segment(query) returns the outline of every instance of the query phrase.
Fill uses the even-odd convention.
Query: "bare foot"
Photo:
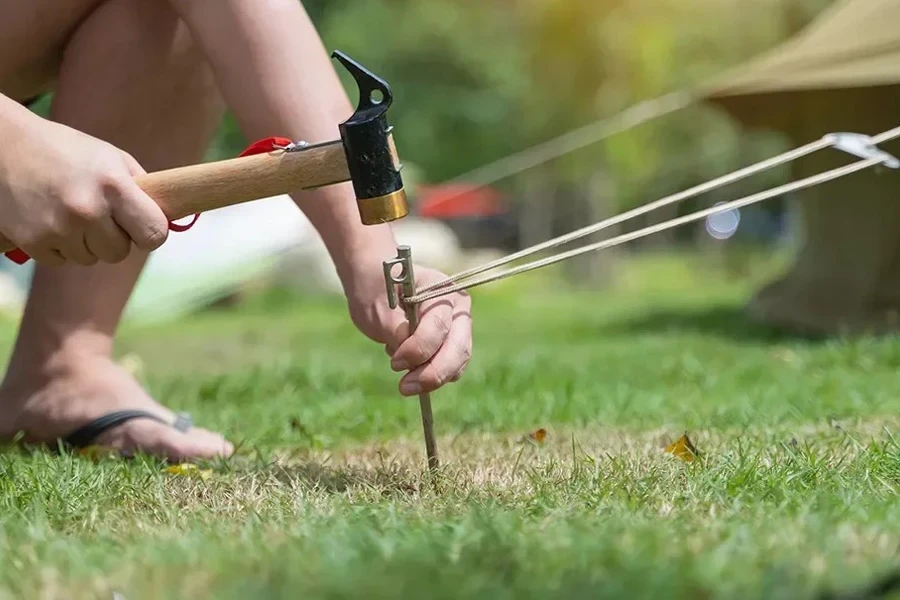
[[[204,429],[192,427],[183,432],[165,423],[175,423],[176,415],[152,399],[125,369],[104,356],[91,356],[60,366],[54,366],[51,372],[18,373],[8,376],[0,387],[0,437],[8,441],[21,432],[26,443],[53,445],[89,422],[112,412],[124,410],[146,411],[161,418],[165,424],[150,418],[136,418],[110,428],[95,438],[91,444],[116,450],[126,456],[141,452],[173,461],[183,461],[231,456],[234,447],[220,435]]]

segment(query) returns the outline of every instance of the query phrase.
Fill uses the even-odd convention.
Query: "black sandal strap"
[[[105,415],[79,428],[70,434],[63,440],[65,444],[75,448],[83,448],[91,445],[96,438],[109,429],[136,418],[148,418],[167,425],[173,426],[180,431],[184,431],[190,427],[190,417],[181,413],[174,424],[166,421],[157,415],[145,411],[135,410],[122,410]]]

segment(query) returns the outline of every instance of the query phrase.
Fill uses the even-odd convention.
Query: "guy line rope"
[[[900,126],[872,137],[853,133],[839,133],[829,134],[818,140],[696,186],[569,233],[451,276],[444,280],[417,290],[415,294],[405,297],[404,304],[413,305],[557,263],[584,254],[618,245],[715,214],[726,212],[783,194],[819,185],[879,165],[900,168],[900,161],[877,148],[877,145],[900,137]],[[676,203],[827,148],[832,148],[863,158],[856,162],[773,188],[625,234],[518,266],[504,271],[479,277],[475,276],[517,260],[586,236],[645,213],[667,205]]]

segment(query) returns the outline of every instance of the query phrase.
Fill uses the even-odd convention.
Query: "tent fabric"
[[[772,50],[703,86],[702,95],[711,100],[724,99],[733,96],[761,95],[772,93],[900,85],[900,0],[840,0],[821,13],[817,19],[802,32]]]

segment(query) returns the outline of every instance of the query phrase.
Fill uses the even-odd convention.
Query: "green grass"
[[[435,419],[446,470],[436,482],[425,477],[417,402],[400,398],[383,350],[355,333],[341,304],[269,295],[234,312],[223,311],[152,329],[126,328],[116,352],[140,356],[147,388],[174,409],[190,410],[197,420],[241,443],[240,455],[201,477],[171,475],[151,460],[101,461],[7,451],[0,461],[0,598],[110,598],[116,589],[125,598],[486,598],[816,598],[821,592],[862,586],[900,564],[900,435],[900,343],[892,339],[805,341],[762,332],[745,323],[739,309],[757,280],[727,279],[716,269],[678,260],[652,261],[627,270],[615,290],[548,293],[536,275],[475,292],[476,350],[464,380],[434,395]],[[685,430],[702,453],[702,460],[688,464],[662,451]],[[519,444],[519,438],[542,426],[551,432],[545,445]]]

